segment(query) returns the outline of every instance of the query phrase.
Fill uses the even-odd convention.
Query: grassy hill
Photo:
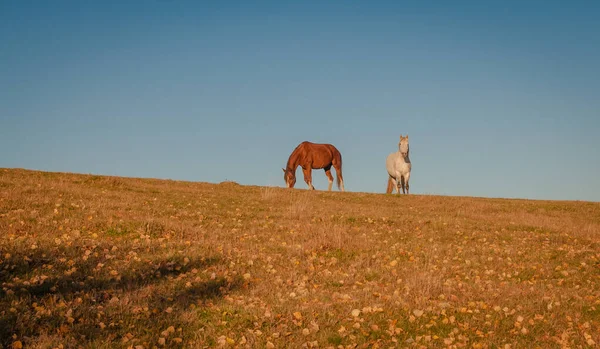
[[[6,347],[48,348],[65,347],[107,348],[202,347],[300,348],[427,347],[510,348],[596,347],[600,340],[600,203],[568,202],[329,192],[246,186],[230,183],[214,184],[0,169],[0,343]]]

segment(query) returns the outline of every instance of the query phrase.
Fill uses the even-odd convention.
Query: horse
[[[402,188],[402,192],[409,195],[409,179],[412,165],[409,156],[409,138],[407,134],[405,138],[400,134],[400,141],[398,145],[400,151],[389,154],[386,160],[386,167],[389,175],[386,193],[392,193],[394,188],[395,188],[398,194],[400,194],[400,185]]]
[[[315,189],[312,183],[312,177],[311,173],[312,169],[324,169],[329,182],[328,191],[332,190],[333,177],[331,173],[332,166],[336,169],[337,185],[339,190],[345,191],[344,186],[342,172],[342,158],[341,154],[336,147],[330,144],[321,144],[304,141],[295,148],[289,157],[287,163],[286,168],[282,168],[285,182],[288,188],[293,188],[296,181],[295,173],[298,166],[301,166],[304,174],[304,180],[311,191]]]

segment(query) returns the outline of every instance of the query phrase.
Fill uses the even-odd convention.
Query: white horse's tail
[[[393,192],[394,184],[392,180],[391,176],[388,176],[388,182],[386,192],[386,194],[391,194]]]

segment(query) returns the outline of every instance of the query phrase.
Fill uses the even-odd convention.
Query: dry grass
[[[55,348],[60,347],[118,348],[187,347],[361,348],[365,347],[574,348],[595,347],[600,340],[600,203],[562,202],[324,192],[243,186],[232,183],[211,184],[67,174],[0,169],[0,343],[5,347]]]

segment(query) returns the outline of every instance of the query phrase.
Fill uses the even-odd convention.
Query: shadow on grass
[[[35,340],[39,336],[57,335],[68,339],[75,346],[96,341],[126,341],[128,333],[138,331],[147,333],[158,330],[167,324],[178,325],[178,317],[191,306],[201,306],[243,286],[240,279],[215,278],[210,280],[198,279],[186,286],[176,280],[186,274],[209,268],[223,262],[220,257],[200,258],[185,260],[174,257],[134,263],[119,275],[112,275],[94,270],[99,260],[79,261],[73,270],[64,265],[49,270],[47,266],[56,262],[56,250],[13,252],[10,258],[0,259],[0,347],[10,347],[15,338]],[[150,295],[133,299],[125,306],[112,304],[118,297],[136,297],[136,291]],[[62,303],[73,310],[67,317]],[[111,331],[105,331],[99,326],[104,321]],[[43,281],[34,275],[47,274]],[[80,251],[65,251],[69,254],[80,254]],[[0,251],[5,256],[7,251]]]

